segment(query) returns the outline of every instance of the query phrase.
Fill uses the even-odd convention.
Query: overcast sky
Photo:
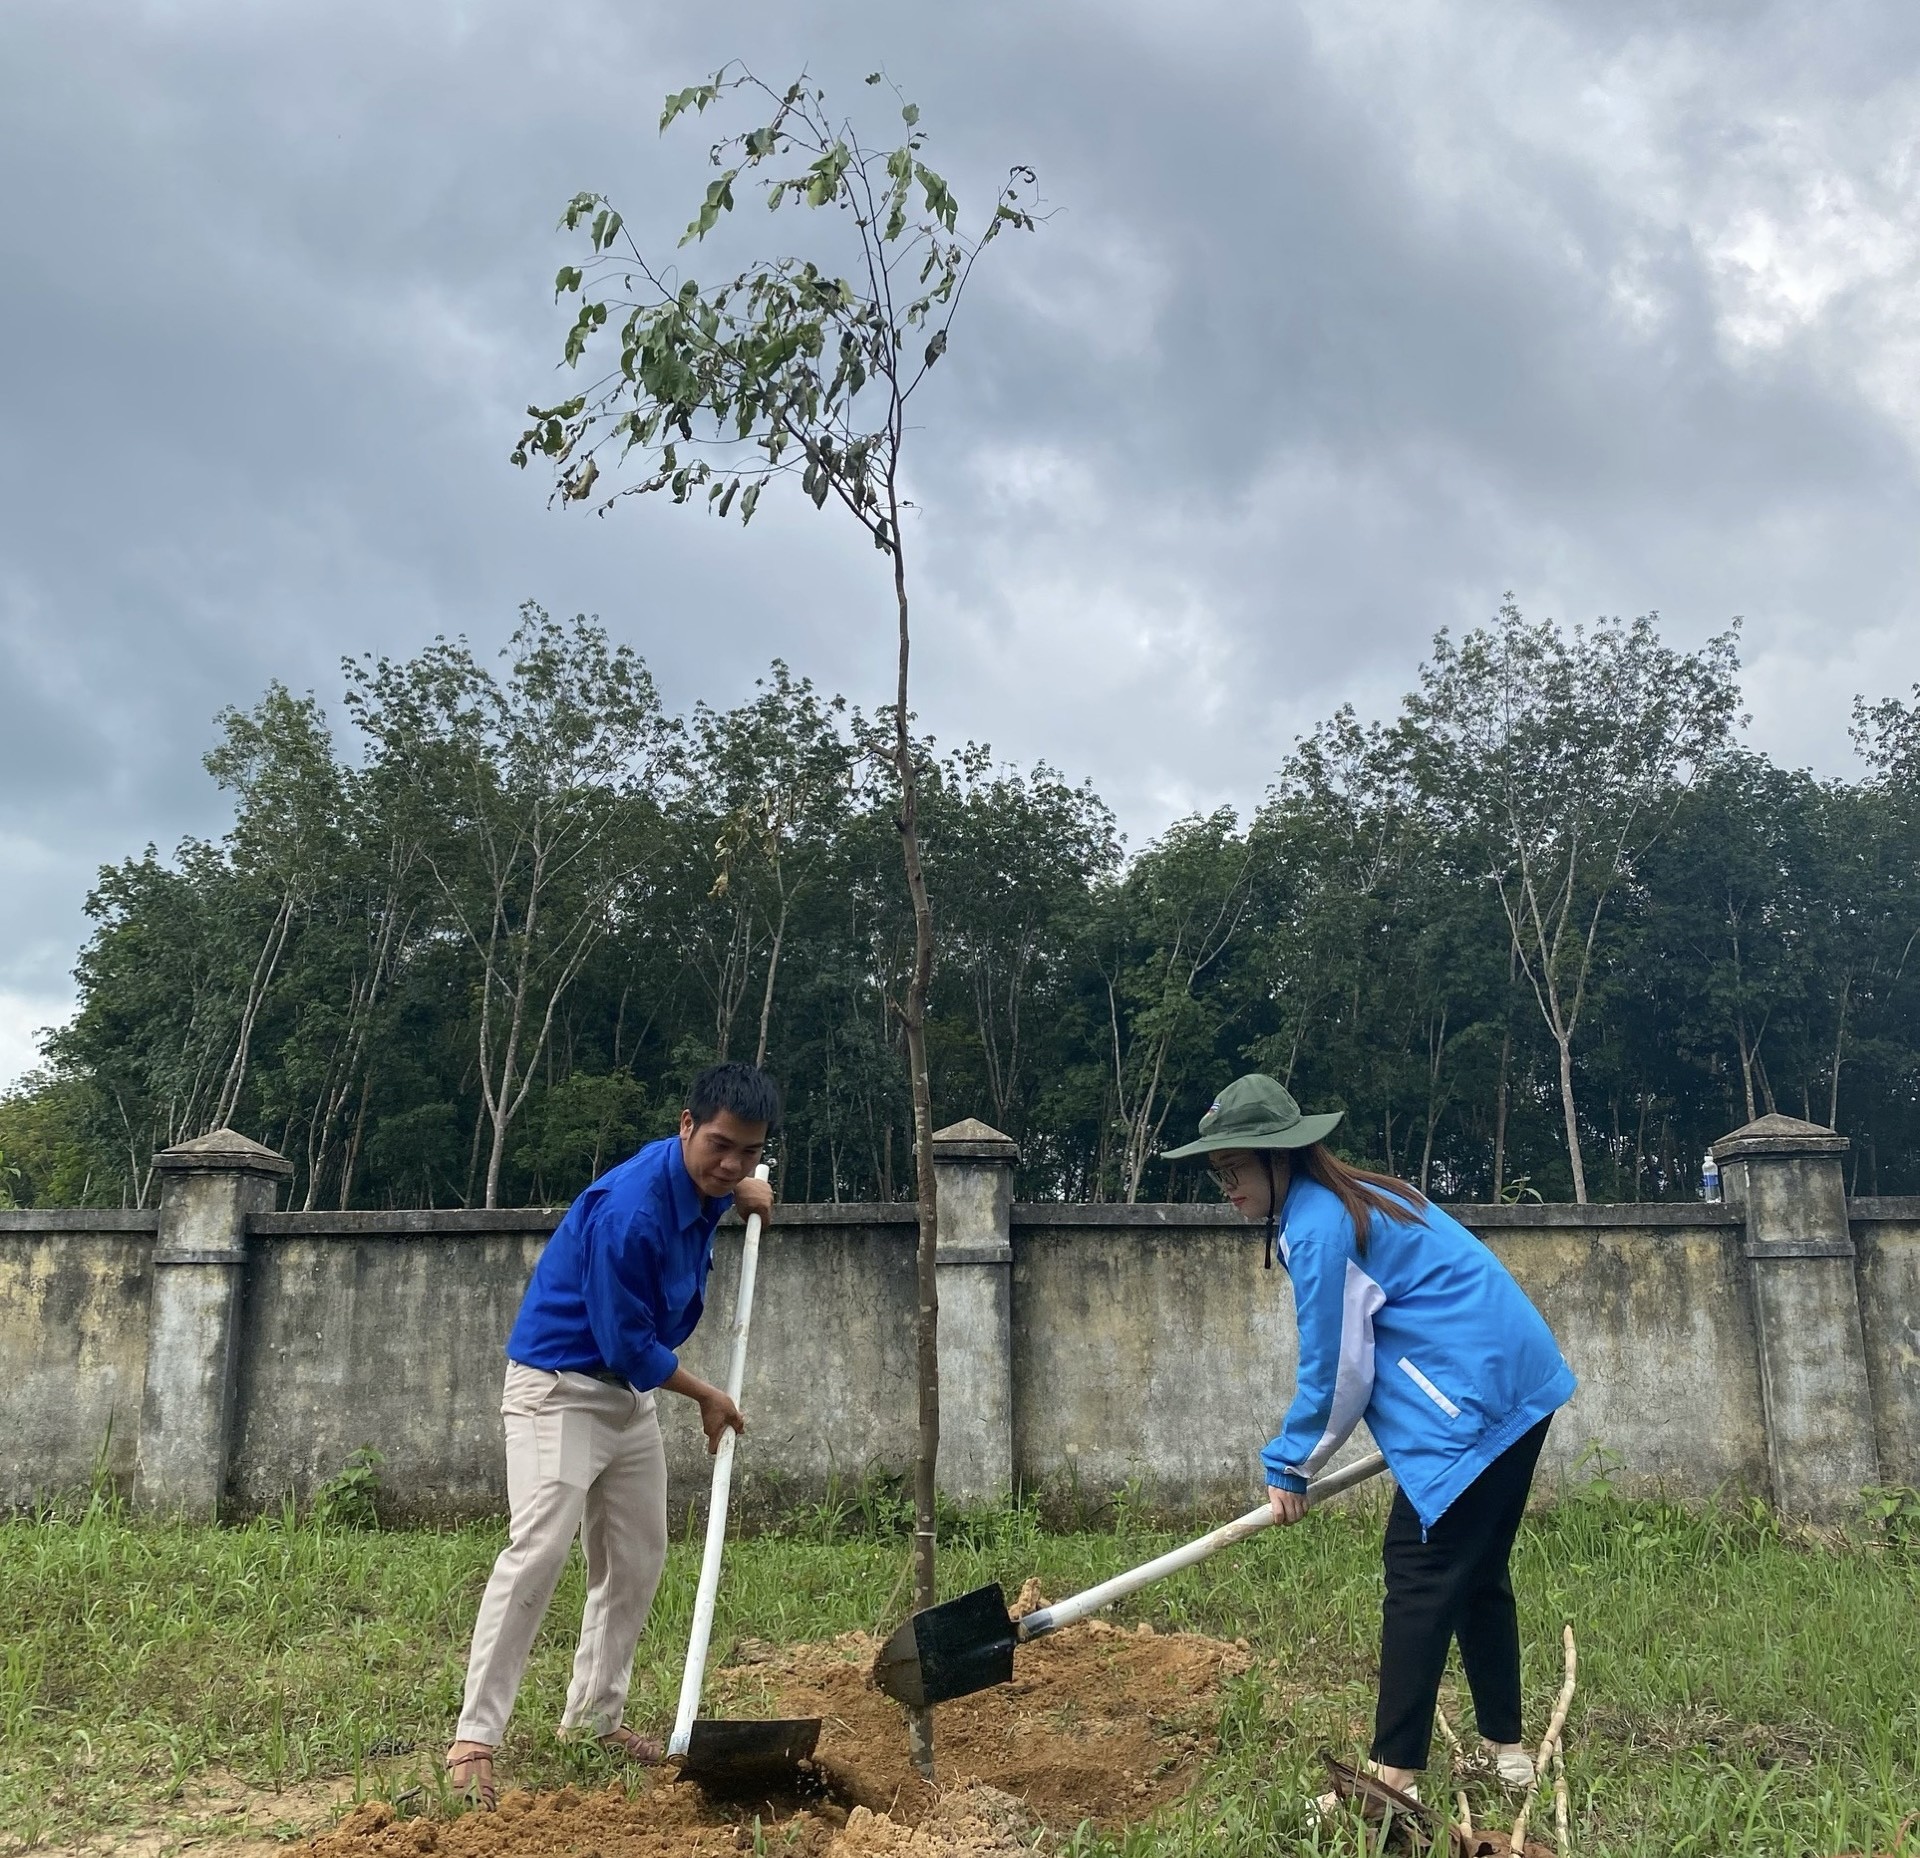
[[[1016,160],[1038,168],[1051,223],[997,248],[913,439],[923,591],[918,706],[928,727],[1095,780],[1137,844],[1190,807],[1255,803],[1293,738],[1345,699],[1384,712],[1412,680],[1431,632],[1484,619],[1510,587],[1525,611],[1569,619],[1657,610],[1684,644],[1743,614],[1752,741],[1782,761],[1850,774],[1849,705],[1920,679],[1920,8],[1904,0],[1779,5],[1367,0],[870,5],[599,6],[588,0],[7,1],[0,21],[0,1084],[34,1061],[34,1030],[65,1015],[95,867],[224,821],[200,762],[215,712],[279,678],[336,706],[342,653],[409,651],[442,630],[497,645],[522,599],[598,614],[647,656],[671,705],[738,698],[772,655],[866,705],[887,695],[889,592],[872,551],[831,517],[770,500],[747,533],[649,503],[604,520],[546,509],[542,482],[505,461],[527,400],[553,396],[558,207],[580,187],[613,193],[645,240],[671,244],[703,182],[704,134],[656,135],[660,95],[737,56],[778,80],[804,66],[854,109],[876,65],[915,98],[964,206]]]

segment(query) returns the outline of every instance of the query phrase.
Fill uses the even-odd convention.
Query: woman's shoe
[[[1536,1779],[1535,1764],[1524,1747],[1500,1748],[1489,1742],[1483,1742],[1483,1751],[1491,1762],[1499,1779],[1509,1787],[1524,1788],[1533,1785]]]
[[[1336,1791],[1330,1790],[1317,1796],[1313,1803],[1314,1809],[1322,1820],[1332,1820],[1339,1812],[1342,1805],[1341,1795]],[[1409,1782],[1405,1786],[1395,1790],[1414,1803],[1419,1804],[1418,1782]],[[1377,1778],[1380,1770],[1377,1764],[1369,1760],[1365,1765],[1363,1773]]]

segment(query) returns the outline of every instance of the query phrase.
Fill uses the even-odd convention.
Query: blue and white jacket
[[[1357,1252],[1353,1224],[1337,1197],[1314,1180],[1297,1175],[1284,1201],[1278,1243],[1294,1291],[1300,1343],[1297,1389],[1280,1433],[1261,1453],[1267,1483],[1298,1492],[1325,1465],[1363,1418],[1424,1527],[1431,1527],[1465,1489],[1514,1441],[1569,1400],[1577,1384],[1546,1323],[1490,1249],[1436,1205],[1408,1213],[1408,1224],[1374,1214],[1364,1259]]]

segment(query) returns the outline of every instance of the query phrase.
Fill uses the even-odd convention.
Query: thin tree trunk
[[[291,889],[283,899],[249,983],[234,1055],[215,1107],[211,1128],[226,1127],[235,1113],[249,1063],[252,1032],[259,1008],[272,982],[289,931],[295,900]]]
[[[825,1060],[822,1071],[823,1085],[821,1096],[829,1172],[829,1198],[835,1205],[840,1202],[840,1167],[838,1155],[838,1137],[834,1114],[833,1069],[833,1037],[830,1029],[825,1039]]]
[[[788,899],[783,895],[770,950],[768,972],[761,1009],[755,1061],[756,1068],[765,1066],[768,1044],[771,1012],[775,995],[775,982],[780,959],[788,910]]]
[[[471,1206],[475,1174],[478,1167],[481,1141],[487,1113],[486,1094],[486,1085],[483,1078],[481,1103],[477,1106],[470,1148],[469,1162],[462,1193],[462,1206]]]
[[[1832,1063],[1828,1127],[1837,1129],[1838,1095],[1841,1075],[1843,1043],[1851,989],[1851,977],[1849,974],[1844,983],[1838,1018]]]
[[[1740,1056],[1746,1116],[1749,1123],[1757,1119],[1753,1077],[1753,1053],[1748,1036],[1743,1002],[1744,976],[1739,936],[1736,932],[1730,937],[1735,973],[1735,1027]]]
[[[359,1104],[354,1127],[343,1159],[338,1209],[344,1211],[350,1207],[353,1181],[365,1127],[371,1079],[371,1066],[363,1072]]]
[[[483,1205],[488,1209],[496,1208],[508,1132],[513,1115],[527,1092],[523,1089],[515,1096],[519,1052],[545,872],[544,847],[536,855],[530,879],[515,981],[512,1013],[506,1032],[498,1089],[491,1102],[493,1126]],[[538,1052],[530,1056],[528,1071],[538,1062]]]
[[[918,784],[909,724],[909,606],[896,486],[890,471],[887,482],[898,627],[898,668],[895,708],[895,761],[900,790],[899,829],[905,876],[914,918],[914,956],[903,1017],[912,1101],[918,1214],[916,1358],[917,1362],[918,1430],[915,1470],[914,1595],[916,1611],[937,1602],[936,1474],[940,1432],[940,1393],[938,1354],[937,1209],[932,1144],[933,1122],[925,1027],[934,953],[932,913],[923,870],[917,827]],[[932,1711],[909,1712],[910,1751],[916,1769],[931,1780],[934,1758]]]
[[[493,1110],[493,1124],[485,1182],[483,1205],[487,1210],[498,1207],[498,1195],[510,1117],[502,1101]],[[514,1084],[512,1054],[510,1049],[504,1064],[500,1095],[503,1100]]]
[[[1439,1082],[1446,1044],[1446,1024],[1449,1010],[1443,1008],[1438,1029],[1429,1028],[1429,1094],[1418,1186],[1423,1194],[1428,1192],[1436,1127],[1441,1112]]]
[[[1559,1077],[1567,1146],[1572,1174],[1576,1204],[1584,1205],[1589,1202],[1579,1140],[1571,1064],[1571,1036],[1556,1036],[1559,1060]]]
[[[1504,1027],[1497,1090],[1492,1185],[1492,1199],[1496,1204],[1501,1202],[1503,1194],[1506,1138],[1510,1095],[1511,1021],[1509,1012],[1508,1024]]]
[[[1153,1120],[1153,1106],[1157,1098],[1170,1038],[1163,1038],[1157,1042],[1154,1061],[1129,1130],[1126,1160],[1127,1173],[1125,1204],[1136,1205],[1139,1190],[1158,1129],[1164,1122],[1164,1108],[1158,1123]]]

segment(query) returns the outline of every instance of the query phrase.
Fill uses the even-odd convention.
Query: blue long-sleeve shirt
[[[1352,1223],[1337,1196],[1305,1176],[1294,1179],[1284,1203],[1278,1248],[1292,1280],[1300,1338],[1296,1392],[1280,1432],[1261,1454],[1269,1485],[1302,1492],[1363,1419],[1424,1526],[1431,1527],[1457,1496],[1515,1440],[1570,1399],[1577,1385],[1549,1327],[1490,1249],[1443,1210],[1431,1204],[1399,1221],[1373,1216],[1365,1258],[1360,1256]]]
[[[702,1315],[716,1224],[732,1199],[705,1200],[686,1171],[677,1135],[648,1145],[597,1179],[573,1202],[536,1264],[505,1349],[510,1360],[551,1371],[614,1371],[642,1391],[658,1387],[678,1370],[677,1347],[691,1335]]]

